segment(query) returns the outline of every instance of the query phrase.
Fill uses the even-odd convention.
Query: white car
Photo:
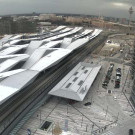
[[[112,97],[115,99],[113,100],[117,100],[117,97],[116,96]]]

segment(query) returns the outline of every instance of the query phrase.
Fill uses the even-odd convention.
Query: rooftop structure
[[[32,70],[40,71],[40,72],[55,65],[65,57],[69,54],[70,54],[71,50],[65,49],[61,49],[63,48],[59,49],[50,49],[50,53],[47,55],[43,57],[35,64],[31,67],[31,71]]]
[[[21,72],[27,70],[25,69],[18,69],[16,70],[9,71],[2,73],[0,73],[0,81],[1,81],[6,78],[13,75]]]
[[[51,33],[51,32],[56,34],[57,35],[42,40],[42,39],[34,40],[38,37],[34,38],[33,37],[34,41],[30,40],[32,42],[25,44],[19,42],[23,40],[17,38],[21,38],[21,35],[10,36],[14,38],[9,37],[5,44],[3,44],[3,46],[0,50],[0,92],[1,94],[0,99],[0,103],[1,103],[10,97],[14,94],[18,92],[34,81],[39,74],[49,68],[52,67],[57,64],[67,56],[73,51],[80,47],[81,47],[87,43],[101,32],[102,31],[97,29],[91,34],[92,30],[84,30],[81,34],[82,27],[68,28],[65,27],[67,26],[61,26],[50,32],[50,33],[46,34],[46,36]],[[73,35],[79,32],[80,32],[79,36],[77,36],[77,38],[73,40],[74,36]],[[80,101],[81,100],[85,97],[85,93],[81,97]],[[68,36],[73,36],[69,38],[62,39]],[[23,41],[27,41],[30,39],[26,39]],[[95,69],[91,70],[93,71],[97,68],[95,66]],[[9,92],[7,91],[12,90]],[[60,39],[62,40],[57,40]]]
[[[67,27],[65,26],[60,26],[55,29],[51,30],[51,32],[54,32],[59,31]]]
[[[3,72],[7,71],[13,67],[17,64],[22,61],[26,61],[29,57],[29,55],[24,55],[24,56],[12,58],[5,61],[0,64],[0,73]]]
[[[1,46],[9,40],[12,36],[13,35],[6,35],[5,37],[0,40],[0,46]]]
[[[74,29],[70,31],[63,34],[62,34],[52,37],[46,39],[43,41],[48,41],[57,40],[61,38],[65,38],[64,37],[72,35],[80,31],[81,29],[82,31],[82,27],[75,27]]]
[[[25,70],[21,72],[13,75],[3,80],[0,84],[0,104],[5,100],[20,90],[31,83],[38,74],[40,72],[36,71],[29,70]]]
[[[4,48],[1,52],[0,50],[0,56],[4,55],[3,56],[5,55],[14,54],[22,49],[26,49],[28,47],[24,45],[20,46],[17,46],[9,47],[5,49]]]
[[[86,30],[81,33],[82,34],[76,35],[73,37],[76,39],[86,36],[92,32],[94,30],[87,29]]]
[[[80,63],[72,70],[57,84],[49,93],[51,95],[57,96],[74,100],[79,101],[83,101],[87,93],[92,85],[93,82],[98,74],[99,70],[100,72],[101,66],[99,65],[92,65],[88,63]]]

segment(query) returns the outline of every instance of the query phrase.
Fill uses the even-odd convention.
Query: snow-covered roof
[[[70,31],[63,34],[57,35],[46,39],[43,41],[50,41],[58,39],[63,38],[70,35],[74,34],[80,31],[81,29],[82,31],[82,27],[75,27],[74,29]]]
[[[10,76],[18,73],[26,70],[27,69],[18,69],[16,70],[9,71],[1,73],[0,74],[0,81],[1,81],[6,78]]]
[[[90,88],[96,77],[98,73],[101,68],[101,66],[99,65],[92,65],[88,63],[80,63],[72,70],[57,84],[49,93],[50,95],[54,95],[57,96],[74,100],[79,101],[83,101],[83,100],[85,97]]]
[[[28,56],[30,55],[24,54],[15,54],[11,55],[0,55],[0,59],[7,59],[17,57]]]
[[[93,33],[88,37],[91,39],[92,39],[99,35],[99,34],[103,31],[99,29],[95,29]]]
[[[28,69],[34,65],[34,64],[42,58],[45,53],[47,49],[37,48],[39,49],[37,49],[33,52],[29,58],[24,64],[22,68]]]
[[[77,36],[79,37],[75,39],[73,35],[82,30],[82,27],[68,28],[65,27],[67,26],[61,26],[45,35],[45,37],[41,37],[39,36],[35,38],[19,39],[21,35],[18,35],[10,39],[11,35],[4,40],[6,41],[2,48],[0,50],[0,101],[0,105],[2,100],[2,102],[13,94],[17,92],[25,87],[35,80],[39,73],[57,64],[74,50],[84,45],[89,41],[97,36],[101,31],[102,30],[96,29],[90,36],[91,30],[86,30]],[[87,89],[85,94],[77,93],[80,90],[78,89],[76,93],[75,90],[71,88],[71,90],[68,90],[69,96],[71,92],[72,93],[71,95],[76,97],[76,100],[82,100],[85,96],[87,92]],[[94,71],[93,75],[91,71],[90,75],[94,77],[97,73],[99,68],[98,67],[94,67],[93,69],[91,66],[89,70]],[[20,63],[20,67],[15,65],[22,61],[24,61],[23,66]],[[57,40],[71,35],[72,35],[72,37],[66,38],[63,40]],[[22,43],[29,43],[27,42],[19,42],[21,41],[31,41],[30,43],[25,45]],[[17,45],[18,42],[23,44],[24,45]],[[66,87],[63,86],[60,90],[64,91],[62,89]],[[54,96],[59,91],[56,90]],[[21,51],[21,49],[26,50],[25,52]],[[87,84],[87,87],[90,87],[90,84]],[[15,54],[17,53],[25,53],[23,54]],[[32,42],[33,39],[37,39],[33,41]],[[90,66],[86,66],[87,68]],[[15,67],[13,70],[14,65]],[[72,100],[72,97],[68,97],[71,98]],[[46,37],[48,36],[49,38]],[[43,40],[40,39],[45,39]],[[75,83],[74,86],[75,88]]]
[[[71,44],[72,40],[72,38],[64,38],[64,39],[61,44],[61,48],[66,48]]]
[[[2,50],[1,52],[0,50],[0,57],[2,55],[6,55],[13,54],[21,50],[22,49],[24,49],[28,47],[26,45],[22,45],[20,46],[13,46],[12,48],[12,46]]]
[[[5,37],[1,39],[0,42],[0,46],[1,46],[9,40],[12,36],[13,35],[5,35],[7,36],[3,36]]]
[[[2,101],[8,98],[12,95],[14,94],[29,84],[32,83],[32,82],[36,77],[39,73],[38,71],[26,70],[25,70],[21,72],[13,75],[7,78],[2,81],[1,80],[0,87],[0,105]]]
[[[59,31],[67,27],[65,26],[59,26],[55,29],[51,30],[51,32],[54,32]]]
[[[9,46],[15,44],[16,44],[22,40],[20,39],[15,39],[17,40],[13,40],[8,42],[3,45],[4,46]]]
[[[48,48],[52,48],[56,46],[62,42],[62,40],[59,40],[55,41],[51,41],[47,43],[40,47],[40,48],[44,48],[44,47]]]
[[[76,35],[73,37],[76,39],[81,38],[88,35],[89,34],[94,30],[87,29],[86,30],[81,33],[82,34]]]
[[[74,28],[66,28],[62,30],[59,32],[64,33],[72,30]]]
[[[67,46],[67,49],[74,50],[75,50],[81,47],[87,43],[92,39],[99,35],[102,30],[96,29],[95,30],[90,36],[87,36],[83,38],[78,39],[73,42]],[[93,31],[91,30],[88,31],[88,30],[83,33],[85,34]],[[83,35],[83,34],[82,33],[82,35]]]
[[[11,36],[10,40],[14,40],[19,39],[24,35],[16,35],[12,37]]]
[[[55,65],[61,61],[63,58],[64,60],[64,57],[71,53],[71,50],[67,49],[62,49],[58,48],[60,49],[49,49],[54,51],[52,51],[52,52],[47,55],[46,55],[43,57],[29,69],[34,70],[36,70],[41,72],[42,71],[50,67]]]
[[[27,48],[25,53],[30,55],[38,48],[42,45],[44,41],[42,40],[40,41],[31,41],[28,47]]]
[[[0,73],[3,72],[7,71],[13,67],[21,61],[26,61],[24,60],[28,59],[29,56],[27,55],[23,55],[25,56],[17,57],[6,60],[0,64]]]
[[[87,43],[89,42],[89,38],[87,37],[83,38],[77,40],[73,42],[68,46],[67,45],[67,49],[74,50],[75,50],[81,47]]]

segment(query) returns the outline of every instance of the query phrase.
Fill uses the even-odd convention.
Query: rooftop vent
[[[69,88],[71,84],[70,82],[66,87],[67,88]]]
[[[53,123],[49,121],[45,121],[42,125],[40,129],[44,131],[48,131],[52,124]]]

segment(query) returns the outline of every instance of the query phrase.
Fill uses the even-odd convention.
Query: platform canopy
[[[87,63],[80,63],[72,70],[57,84],[49,93],[51,95],[57,96],[61,97],[78,101],[83,101],[83,100],[91,87],[93,83],[101,68],[101,66],[100,65],[96,65]]]
[[[38,71],[28,70],[22,70],[22,72],[19,72],[11,76],[10,76],[2,81],[0,83],[0,104],[8,98],[9,98],[14,94],[17,92],[18,92],[25,87],[34,81],[34,80],[39,73]]]

